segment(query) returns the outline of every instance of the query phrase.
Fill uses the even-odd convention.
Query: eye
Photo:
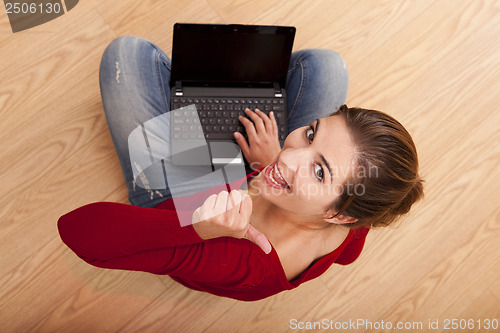
[[[315,135],[314,128],[311,126],[305,130],[305,136],[306,138],[309,142],[310,144],[314,139],[314,133]]]
[[[315,164],[313,168],[314,168],[314,174],[319,181],[322,182],[324,178],[324,173],[323,169],[320,164]]]

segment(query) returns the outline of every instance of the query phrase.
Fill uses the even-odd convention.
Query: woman
[[[95,203],[77,209],[61,217],[58,223],[61,238],[80,258],[97,267],[136,270],[168,275],[189,288],[246,301],[258,300],[295,287],[322,274],[334,263],[346,265],[353,262],[360,254],[369,228],[387,225],[406,212],[423,195],[422,182],[418,175],[417,153],[410,135],[396,120],[381,112],[347,107],[344,104],[347,92],[348,76],[343,60],[337,53],[325,50],[306,50],[293,53],[287,77],[289,132],[282,150],[279,145],[275,117],[256,110],[245,110],[247,117],[239,117],[248,135],[248,142],[239,132],[234,135],[247,161],[256,171],[249,171],[246,179],[231,180],[231,188],[238,188],[243,181],[248,182],[248,191],[224,191],[225,185],[182,198],[197,203],[189,213],[193,224],[181,228],[169,188],[157,189],[136,186],[129,154],[128,137],[137,126],[169,111],[170,95],[170,60],[156,45],[138,37],[119,37],[108,46],[101,61],[100,78],[103,105],[128,188],[131,205],[112,203]]]

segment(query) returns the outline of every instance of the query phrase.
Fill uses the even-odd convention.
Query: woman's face
[[[310,125],[295,130],[289,134],[280,153],[275,161],[268,166],[259,174],[257,182],[253,182],[252,186],[256,186],[262,197],[274,205],[294,215],[311,216],[323,216],[332,203],[340,194],[344,182],[350,175],[354,158],[354,148],[347,128],[342,118],[337,116],[318,119]]]

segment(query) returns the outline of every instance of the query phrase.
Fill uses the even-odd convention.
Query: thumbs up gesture
[[[200,237],[205,240],[213,238],[224,237],[246,238],[256,244],[267,254],[271,252],[271,244],[265,235],[250,225],[250,218],[252,211],[252,201],[249,195],[243,194],[237,190],[233,190],[230,192],[224,191],[210,196],[206,200],[193,214],[192,219],[193,227]]]

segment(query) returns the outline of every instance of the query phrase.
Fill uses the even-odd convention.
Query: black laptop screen
[[[295,27],[232,25],[176,24],[174,28],[174,33],[172,57],[172,84],[180,80],[182,84],[233,85],[251,85],[270,84],[277,82],[284,87],[295,31]]]

